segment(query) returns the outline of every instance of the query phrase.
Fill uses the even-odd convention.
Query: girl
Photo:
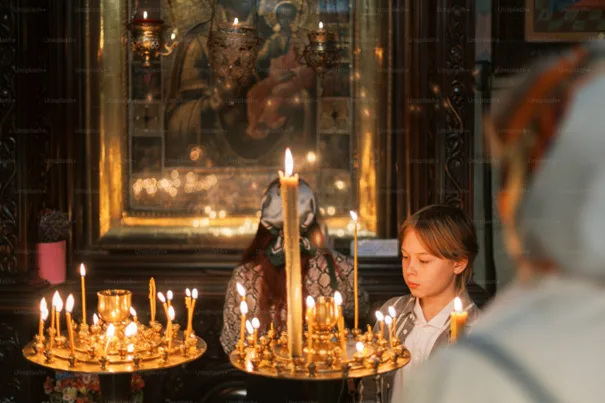
[[[384,376],[382,383],[382,395],[386,402],[397,402],[401,395],[404,378],[417,365],[427,359],[438,346],[446,345],[449,340],[450,315],[454,308],[454,298],[459,297],[462,301],[464,309],[469,314],[467,325],[473,324],[478,315],[478,309],[470,299],[466,290],[466,285],[472,277],[472,263],[478,252],[478,245],[474,226],[460,209],[443,205],[431,205],[420,210],[406,220],[399,232],[401,243],[403,278],[412,294],[392,298],[383,305],[380,310],[383,315],[392,315],[395,311],[396,335],[411,353],[411,362],[403,368]],[[361,385],[362,402],[374,401],[376,394],[375,380],[365,379]]]

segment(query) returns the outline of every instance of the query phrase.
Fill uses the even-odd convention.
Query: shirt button
[[[402,332],[405,334],[407,334],[408,330],[407,332],[407,329]]]

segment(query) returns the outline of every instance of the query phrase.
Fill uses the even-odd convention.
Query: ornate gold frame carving
[[[86,181],[86,236],[88,245],[99,244],[105,249],[125,249],[152,244],[160,244],[167,249],[187,249],[205,247],[225,247],[239,249],[249,240],[249,232],[243,235],[236,231],[238,227],[257,223],[257,216],[234,216],[209,222],[200,217],[136,216],[128,213],[124,189],[127,167],[127,108],[128,104],[127,79],[127,0],[105,0],[100,3],[87,0],[87,9],[98,11],[86,13],[85,76],[85,91]],[[371,84],[373,77],[360,75],[361,59],[366,67],[370,62],[363,58],[370,53],[382,63],[383,72],[390,72],[390,44],[384,43],[384,48],[360,39],[368,36],[359,18],[372,18],[362,13],[354,14],[353,51],[353,96],[354,126],[353,146],[356,151],[354,159],[357,170],[353,187],[357,193],[359,202],[360,223],[370,237],[380,237],[380,222],[386,220],[381,215],[380,189],[385,189],[387,174],[377,167],[376,161],[383,155],[391,155],[390,142],[378,139],[381,135],[386,137],[390,126],[391,81],[385,77],[381,90]],[[330,229],[347,228],[348,219],[341,217],[325,217],[324,221]],[[351,0],[351,4],[358,8],[361,2]],[[390,13],[384,13],[389,20],[389,31],[391,24]],[[370,106],[375,109],[368,115]],[[377,113],[388,109],[388,113]],[[381,68],[375,63],[374,68]]]

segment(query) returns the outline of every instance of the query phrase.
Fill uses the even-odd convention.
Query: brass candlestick
[[[338,63],[340,52],[337,45],[336,36],[334,32],[324,29],[323,25],[320,21],[319,30],[315,31],[311,31],[308,35],[309,44],[305,48],[303,52],[303,58],[307,65],[313,69],[319,77],[323,77],[327,70],[331,69]]]
[[[47,346],[41,345],[39,336],[22,350],[28,360],[55,370],[102,374],[129,373],[179,365],[197,359],[206,352],[206,343],[200,338],[192,334],[186,339],[178,324],[174,324],[167,340],[162,339],[163,330],[162,325],[156,322],[148,326],[130,320],[130,310],[131,292],[127,290],[106,290],[98,293],[98,309],[102,322],[95,314],[92,326],[82,329],[77,334],[73,331],[73,347],[57,343],[56,328],[48,328]],[[68,317],[68,328],[71,324]]]
[[[376,339],[370,329],[371,339],[366,342],[366,335],[359,331],[357,337],[364,337],[361,350],[356,351],[354,331],[335,332],[341,313],[333,298],[318,297],[313,310],[313,322],[311,335],[308,333],[303,356],[293,358],[289,355],[287,334],[284,332],[278,340],[274,339],[275,333],[272,327],[266,334],[261,336],[259,345],[254,346],[254,329],[250,324],[248,342],[243,351],[236,349],[230,354],[231,363],[240,370],[254,374],[274,378],[323,380],[349,378],[357,378],[385,373],[402,367],[410,361],[410,354],[402,345],[390,348],[384,338]],[[344,345],[339,335],[343,333],[347,335],[352,333],[353,338],[346,338]],[[310,343],[308,337],[312,337]]]

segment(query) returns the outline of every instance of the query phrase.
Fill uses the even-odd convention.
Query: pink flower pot
[[[66,279],[66,241],[58,241],[60,242],[48,243],[41,243],[37,244],[39,274],[41,278],[45,279],[52,284],[58,284],[63,283]]]

